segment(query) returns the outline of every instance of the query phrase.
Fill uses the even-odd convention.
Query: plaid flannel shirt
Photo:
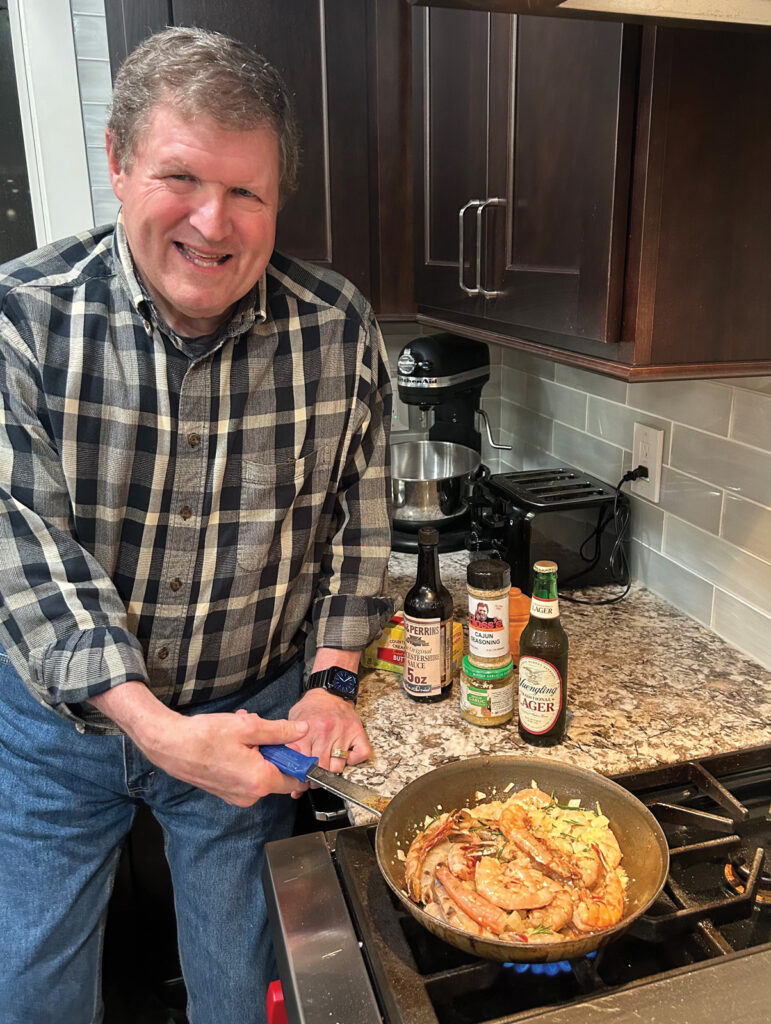
[[[118,224],[59,242],[6,265],[0,278],[0,548],[0,642],[34,696],[84,729],[118,731],[87,699],[127,680],[143,680],[163,703],[180,708],[267,684],[303,653],[306,637],[315,628],[317,646],[362,650],[392,613],[385,574],[390,545],[389,431],[391,392],[383,341],[369,305],[350,283],[335,274],[277,254],[207,353],[196,357],[162,320],[137,279],[120,218]]]

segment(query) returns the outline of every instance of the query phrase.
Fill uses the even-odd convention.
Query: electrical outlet
[[[634,423],[632,459],[632,470],[641,464],[648,468],[648,477],[632,481],[631,491],[653,502],[659,502],[662,466],[664,431],[641,423]]]

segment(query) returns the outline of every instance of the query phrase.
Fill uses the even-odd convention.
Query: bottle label
[[[559,672],[554,665],[542,659],[528,655],[522,655],[519,665],[519,718],[523,728],[536,735],[548,733],[554,726],[562,709],[562,680]]]
[[[541,619],[551,619],[559,617],[559,604],[558,599],[546,599],[537,597],[533,597],[531,603],[531,615]]]
[[[502,598],[492,599],[482,599],[469,595],[469,612],[468,637],[469,653],[477,657],[492,658],[509,657],[509,602],[508,595]]]
[[[461,710],[480,718],[495,717],[512,714],[514,706],[514,682],[495,688],[476,686],[462,679],[460,687],[460,704]]]
[[[414,696],[435,696],[440,694],[444,686],[451,683],[452,663],[452,619],[443,621],[438,618],[414,618],[404,613],[404,664],[403,685],[406,692]]]

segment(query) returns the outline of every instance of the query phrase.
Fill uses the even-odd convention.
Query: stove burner
[[[724,876],[730,888],[740,894],[744,893],[757,847],[751,848],[744,844],[739,850],[734,853],[724,868]],[[765,844],[765,857],[758,884],[755,901],[759,906],[771,909],[771,853],[768,840]]]

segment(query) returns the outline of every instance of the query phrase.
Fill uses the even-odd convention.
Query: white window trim
[[[38,246],[94,226],[72,21],[69,0],[9,0],[9,17],[34,222]]]

